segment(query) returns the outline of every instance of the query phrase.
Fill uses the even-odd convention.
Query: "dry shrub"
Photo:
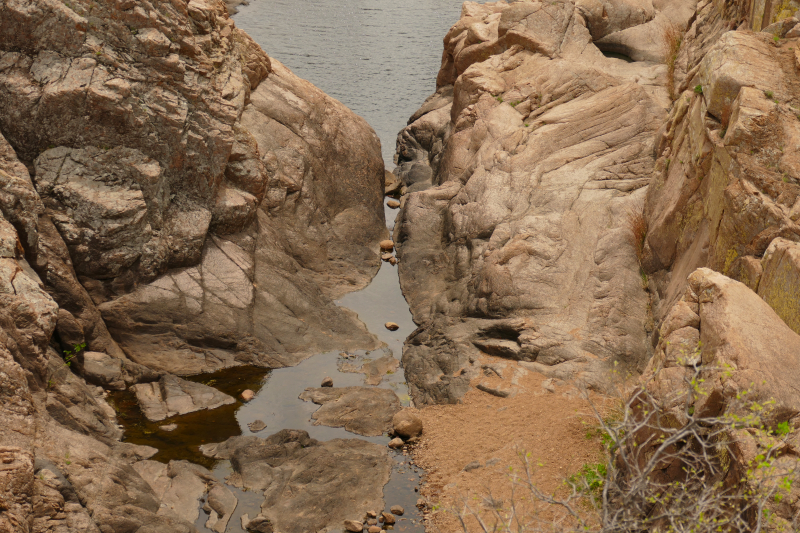
[[[587,466],[566,480],[564,490],[551,493],[541,491],[534,481],[532,473],[537,467],[528,454],[520,454],[521,466],[511,470],[509,477],[516,490],[511,500],[496,505],[493,499],[466,501],[455,510],[466,533],[763,533],[799,531],[800,514],[797,510],[798,459],[791,450],[793,428],[788,421],[774,425],[778,413],[772,401],[758,402],[750,399],[748,391],[731,398],[718,414],[712,415],[699,408],[708,393],[702,388],[705,374],[701,368],[686,367],[683,387],[678,386],[664,398],[654,396],[645,386],[638,389],[625,404],[620,417],[610,420],[595,412],[605,443],[605,462]],[[744,460],[743,451],[753,447],[752,460]]]
[[[663,45],[664,59],[667,66],[667,87],[670,98],[674,101],[677,97],[675,86],[675,69],[678,56],[683,37],[682,32],[679,27],[671,23],[669,23],[663,27],[662,41]]]
[[[644,212],[644,204],[641,203],[630,209],[625,222],[628,233],[628,241],[634,249],[640,266],[642,265],[646,235],[648,231],[648,224]]]

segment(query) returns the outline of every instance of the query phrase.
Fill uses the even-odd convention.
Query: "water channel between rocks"
[[[434,89],[441,55],[443,36],[459,15],[462,0],[386,0],[358,1],[345,5],[327,0],[317,0],[301,4],[288,0],[254,0],[234,17],[237,25],[249,33],[269,54],[366,119],[379,135],[386,167],[391,170],[396,136],[410,116]],[[261,419],[268,427],[256,434],[262,438],[285,428],[306,430],[314,439],[360,438],[386,446],[389,437],[359,437],[340,428],[313,425],[311,415],[320,407],[297,398],[306,387],[317,387],[325,376],[333,377],[335,387],[364,385],[364,374],[341,372],[343,365],[355,367],[389,353],[400,360],[403,341],[416,328],[399,286],[396,267],[384,262],[370,285],[335,302],[356,312],[372,333],[386,345],[371,352],[329,352],[309,358],[295,367],[274,370],[240,367],[188,378],[214,387],[238,399],[242,390],[250,388],[257,393],[253,400],[158,422],[148,422],[139,411],[131,392],[115,394],[113,398],[129,442],[153,446],[160,449],[154,460],[186,459],[206,466],[221,480],[231,473],[230,462],[208,459],[197,451],[202,443],[220,442],[234,435],[253,435],[247,424]],[[415,506],[420,475],[401,452],[391,452],[395,462],[391,477],[384,489],[385,506],[402,505],[407,512],[395,525],[395,531],[422,532],[421,515]],[[240,501],[226,531],[241,532],[241,514],[257,515],[264,497],[258,492],[246,492],[229,486]],[[405,406],[410,402],[402,369],[386,376],[379,386],[394,390]],[[397,211],[385,207],[387,225],[391,231]],[[206,514],[201,511],[195,526],[205,533]],[[158,427],[175,421],[177,429],[168,433]],[[401,326],[393,333],[383,327],[388,320]]]

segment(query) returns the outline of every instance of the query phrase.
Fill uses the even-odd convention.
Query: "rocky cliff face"
[[[185,513],[203,493],[224,490],[205,469],[174,463],[168,475],[142,464],[156,449],[119,443],[121,432],[102,390],[244,364],[280,368],[327,349],[376,348],[378,342],[352,314],[333,305],[333,298],[365,285],[379,268],[378,241],[386,236],[382,203],[384,172],[378,137],[363,120],[268,56],[233,23],[221,1],[155,2],[141,1],[59,2],[33,0],[0,2],[0,375],[2,392],[0,453],[4,466],[0,475],[0,528],[4,531],[191,531],[193,518]],[[61,352],[85,343],[88,347],[67,365]],[[215,516],[227,523],[222,506]]]
[[[481,352],[531,362],[545,375],[583,382],[602,391],[611,365],[637,375],[652,355],[667,311],[683,295],[688,275],[698,267],[709,267],[747,283],[796,331],[800,331],[797,291],[800,286],[798,178],[794,164],[798,147],[796,20],[776,6],[746,2],[701,2],[464,3],[461,18],[446,36],[436,91],[412,117],[398,138],[398,174],[405,187],[402,213],[395,230],[403,288],[420,328],[407,342],[403,359],[417,403],[454,402],[466,391]]]
[[[648,34],[648,39],[629,39],[630,47],[640,42],[645,52],[654,46],[651,37],[673,24],[685,25],[692,12],[692,2],[658,6],[620,2],[605,12],[601,5],[531,2],[476,4],[467,2],[460,21],[447,34],[437,93],[416,113],[398,139],[398,172],[409,191],[395,237],[399,245],[401,281],[420,329],[408,342],[403,358],[417,403],[455,401],[466,389],[479,351],[539,363],[543,372],[565,378],[578,378],[602,389],[602,367],[615,360],[634,370],[642,368],[650,353],[648,313],[649,300],[629,238],[628,217],[641,206],[654,164],[653,141],[670,104],[665,85],[667,67],[660,63],[607,57],[600,49],[621,50],[601,43],[634,29]]]

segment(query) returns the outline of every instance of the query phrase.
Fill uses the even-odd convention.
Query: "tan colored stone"
[[[758,286],[758,293],[775,311],[791,329],[800,334],[800,244],[780,238],[772,241],[762,260],[763,273]]]

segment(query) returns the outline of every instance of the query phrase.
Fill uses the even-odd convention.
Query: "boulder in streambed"
[[[391,331],[395,331],[399,329],[399,325],[397,323],[393,322],[386,322],[385,324],[385,328]]]
[[[420,436],[423,430],[423,423],[421,418],[410,410],[406,409],[395,414],[392,419],[392,426],[395,434],[400,437],[406,440]]]
[[[270,522],[275,531],[286,533],[302,533],[342,528],[344,521],[363,515],[370,509],[383,508],[383,487],[389,480],[392,462],[386,447],[357,439],[339,439],[323,442],[310,438],[307,432],[285,429],[265,439],[254,437],[233,437],[221,443],[201,446],[201,452],[211,457],[230,460],[234,473],[227,478],[231,486],[264,493],[260,516]],[[249,531],[261,531],[250,528],[252,522],[246,526]]]
[[[391,239],[388,239],[380,241],[379,245],[381,250],[388,251],[392,251],[394,248],[394,243]]]
[[[192,382],[168,374],[163,376],[158,382],[133,385],[138,402],[145,416],[152,421],[159,421],[173,416],[185,414],[200,410],[211,409],[234,403],[234,398],[206,385]]]
[[[321,387],[333,387],[333,381],[331,377],[326,377],[322,380],[321,384]]]
[[[367,387],[346,387],[344,388],[308,388],[300,395],[300,399],[312,402],[321,406],[312,416],[315,425],[323,425],[333,427],[343,427],[348,431],[366,436],[379,436],[391,427],[392,418],[401,408],[400,400],[392,390]]]

